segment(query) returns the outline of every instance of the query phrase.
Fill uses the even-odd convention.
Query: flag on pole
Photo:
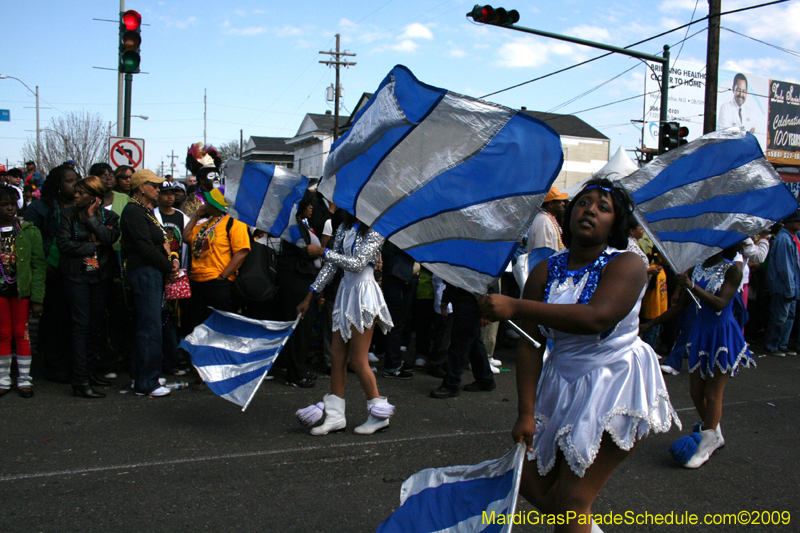
[[[445,531],[449,533],[465,533],[488,532],[509,533],[512,528],[525,452],[524,445],[519,443],[501,458],[484,462],[477,465],[427,469],[413,475],[402,484],[401,491],[401,506],[377,528],[377,533],[429,533]]]
[[[563,155],[559,134],[536,118],[516,110],[420,83],[405,66],[396,66],[385,78],[372,98],[356,115],[352,126],[334,145],[326,162],[320,192],[398,246],[431,271],[451,283],[473,292],[483,294],[494,279],[502,275],[562,165]]]
[[[214,393],[246,409],[270,368],[295,328],[300,317],[292,322],[280,322],[250,319],[233,313],[214,310],[211,315],[203,324],[198,326],[180,343],[180,347],[190,353],[193,364],[204,381]]]
[[[264,163],[246,162],[239,160],[228,160],[221,169],[225,176],[225,199],[229,206],[228,213],[236,219],[267,232],[271,235],[304,247],[307,243],[303,242],[296,220],[297,206],[308,187],[310,181],[306,177],[289,169]]]
[[[798,209],[798,202],[766,159],[755,137],[735,127],[708,134],[678,149],[669,151],[641,169],[617,181],[629,192],[636,203],[635,215],[675,272],[683,272],[718,252],[766,229]]]

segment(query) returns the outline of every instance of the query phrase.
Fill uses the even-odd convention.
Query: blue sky
[[[132,119],[131,135],[146,140],[146,166],[154,169],[174,151],[182,164],[188,145],[203,139],[203,90],[208,89],[208,142],[219,144],[250,135],[292,137],[306,112],[323,113],[333,106],[325,101],[325,89],[335,80],[334,71],[318,62],[329,58],[317,52],[334,48],[336,32],[341,34],[342,48],[357,54],[355,66],[341,72],[345,92],[343,113],[347,115],[363,92],[372,92],[395,63],[408,66],[421,81],[477,98],[601,54],[596,50],[473,23],[464,16],[475,3],[452,0],[241,1],[236,2],[128,0],[125,8],[138,10],[143,18],[141,69],[149,74],[134,75],[132,114],[149,116],[149,120]],[[92,67],[116,67],[118,30],[116,24],[91,19],[118,19],[119,0],[67,2],[6,0],[2,15],[7,37],[0,45],[0,74],[15,76],[41,92],[41,128],[53,117],[72,110],[99,113],[106,122],[116,122],[117,73]],[[563,0],[556,2],[518,0],[498,5],[519,10],[522,25],[624,46],[680,25],[707,14],[707,0]],[[635,68],[556,112],[576,114],[610,138],[613,152],[619,146],[631,149],[639,145],[639,130],[629,122],[642,116],[642,98],[585,112],[578,112],[643,93],[644,65]],[[549,111],[634,66],[636,59],[612,56],[555,76],[487,98],[507,106]],[[720,67],[798,82],[800,58],[722,30]],[[800,48],[800,2],[794,1],[722,18],[723,27],[793,50]],[[14,79],[0,80],[0,109],[10,109],[11,122],[0,122],[0,163],[19,164],[24,140],[35,135],[34,97]],[[706,35],[701,33],[672,50],[672,58],[705,63]],[[636,47],[653,54],[685,37],[685,29]],[[758,4],[764,0],[724,0],[723,11]],[[704,22],[690,28],[689,35],[706,26]]]

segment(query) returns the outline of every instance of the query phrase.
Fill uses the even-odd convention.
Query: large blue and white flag
[[[246,162],[239,160],[229,160],[221,168],[225,178],[225,199],[229,207],[228,212],[233,218],[265,231],[271,235],[296,244],[301,247],[305,246],[296,220],[297,206],[308,187],[310,181],[306,177],[289,169],[264,163]]]
[[[327,198],[368,224],[434,273],[453,284],[476,293],[485,293],[489,284],[503,273],[562,166],[563,154],[559,135],[548,125],[522,112],[420,83],[406,67],[396,65],[386,77],[368,103],[356,114],[352,127],[335,143],[327,160],[319,189]]]
[[[509,533],[512,528],[525,452],[524,445],[519,443],[501,458],[469,466],[459,466],[424,470],[413,475],[402,484],[401,491],[401,506],[377,528],[377,533],[429,533],[446,531],[450,533],[465,533],[490,532]]]
[[[270,368],[295,328],[300,317],[293,322],[280,322],[250,319],[233,313],[214,310],[211,315],[203,324],[197,326],[179,345],[191,354],[192,363],[204,381],[214,393],[246,409]]]
[[[709,133],[678,149],[669,151],[638,171],[617,181],[629,192],[636,203],[636,217],[676,272],[683,272],[718,252],[762,231],[798,209],[798,202],[766,159],[755,137],[736,128]]]

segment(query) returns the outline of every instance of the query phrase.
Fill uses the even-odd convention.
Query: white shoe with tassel
[[[345,409],[345,400],[333,394],[324,395],[324,407],[325,419],[322,425],[312,428],[309,434],[317,436],[325,435],[331,432],[344,430],[346,426]]]
[[[355,428],[354,433],[364,435],[368,435],[385,429],[389,424],[389,418],[394,414],[395,408],[388,401],[386,397],[379,397],[367,401],[367,407],[369,414],[367,421],[363,424]]]

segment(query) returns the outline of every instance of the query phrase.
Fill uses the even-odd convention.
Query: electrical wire
[[[684,41],[681,42],[681,45],[679,50],[674,61],[677,62],[679,58],[683,48],[684,43],[688,35],[689,31],[689,27],[687,27],[686,33],[684,37]],[[696,1],[692,14],[690,18],[690,24],[693,22],[694,18],[699,2],[699,0],[696,0]]]
[[[721,26],[721,28],[727,31],[746,38],[754,41],[771,47],[797,57],[800,57],[800,52],[799,52],[786,48],[766,42],[739,32],[726,27]]]

